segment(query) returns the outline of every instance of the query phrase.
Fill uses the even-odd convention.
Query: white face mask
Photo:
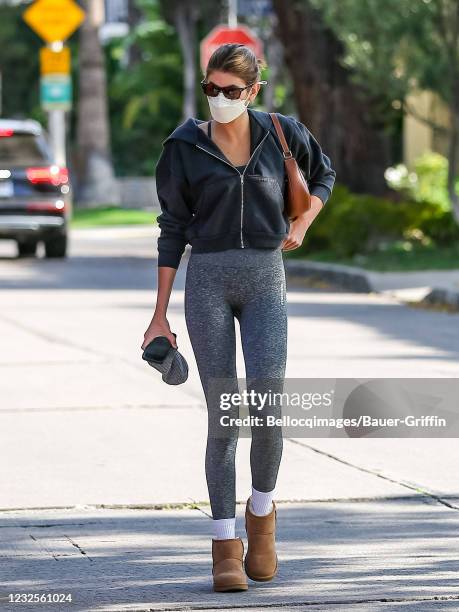
[[[224,97],[223,91],[219,93],[216,97],[207,96],[211,114],[216,121],[222,123],[227,123],[235,119],[245,111],[250,102],[249,96],[245,99],[230,100]]]

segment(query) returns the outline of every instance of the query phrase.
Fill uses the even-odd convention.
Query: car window
[[[15,133],[12,136],[0,137],[0,165],[15,166],[29,166],[47,164],[52,163],[48,148],[45,141],[42,137],[36,135]]]

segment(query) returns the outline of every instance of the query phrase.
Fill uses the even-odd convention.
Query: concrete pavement
[[[190,378],[184,386],[169,388],[140,357],[140,345],[154,307],[156,272],[154,228],[135,227],[74,231],[68,261],[13,260],[14,247],[0,242],[0,459],[3,470],[0,495],[0,609],[18,610],[22,604],[7,604],[7,593],[74,593],[74,610],[259,609],[269,607],[289,609],[378,610],[405,608],[428,610],[435,605],[459,610],[458,520],[459,516],[458,447],[456,439],[286,439],[278,483],[280,573],[272,583],[251,583],[248,593],[216,594],[211,590],[210,535],[211,522],[204,471],[206,409],[183,317],[183,294],[186,257],[179,268],[168,316],[190,366]],[[287,377],[456,377],[459,372],[459,315],[411,309],[389,294],[365,294],[304,287],[288,282],[289,350]],[[238,535],[243,536],[243,506],[250,490],[249,439],[239,439],[237,461]],[[244,376],[243,359],[238,337],[238,374]],[[36,603],[40,610],[68,608]]]
[[[458,529],[458,511],[447,508],[422,495],[414,498],[373,499],[368,501],[314,502],[306,504],[285,503],[278,506],[278,576],[270,583],[257,583],[249,580],[249,591],[240,593],[214,593],[211,586],[211,561],[205,508],[160,511],[98,508],[2,512],[0,518],[0,566],[4,586],[0,592],[72,593],[73,605],[55,607],[36,604],[40,610],[213,610],[229,609],[330,610],[398,610],[402,605],[413,610],[431,610],[435,604],[455,610],[459,608],[458,563],[452,540]],[[245,541],[242,506],[237,508],[237,532]],[[22,609],[18,603],[5,609]]]

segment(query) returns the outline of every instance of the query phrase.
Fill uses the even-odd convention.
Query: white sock
[[[250,509],[253,514],[260,516],[264,516],[270,513],[273,508],[272,503],[274,492],[274,490],[269,492],[261,492],[257,490],[252,486],[252,493],[249,504]]]
[[[235,523],[236,519],[234,516],[233,518],[215,519],[212,521],[213,523],[214,539],[218,540],[227,539],[235,539]]]

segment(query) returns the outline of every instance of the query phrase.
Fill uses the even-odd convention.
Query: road
[[[190,366],[190,379],[180,387],[165,386],[157,372],[141,360],[141,342],[154,309],[156,274],[156,229],[143,227],[73,230],[69,259],[58,261],[39,259],[15,260],[13,243],[0,243],[0,398],[0,461],[9,471],[3,473],[0,491],[0,523],[8,537],[0,556],[51,556],[52,544],[31,549],[31,540],[15,540],[25,525],[59,518],[58,506],[70,521],[86,509],[100,527],[105,519],[114,542],[122,532],[109,521],[124,520],[124,536],[133,550],[145,552],[135,535],[157,506],[170,503],[176,510],[162,510],[162,537],[169,552],[181,542],[175,517],[182,516],[189,541],[210,531],[208,498],[204,472],[206,412],[201,388],[184,321],[183,306],[186,254],[176,277],[168,317]],[[448,538],[458,528],[459,488],[457,473],[459,446],[456,439],[304,438],[286,439],[277,490],[278,503],[292,516],[291,533],[284,527],[283,554],[290,562],[295,579],[288,593],[273,592],[268,584],[258,603],[308,602],[358,600],[348,581],[342,589],[345,574],[355,579],[367,570],[366,557],[380,586],[373,591],[371,580],[361,587],[365,599],[401,596],[407,606],[419,596],[458,596],[457,549]],[[459,373],[459,315],[410,308],[387,296],[305,288],[288,284],[289,342],[287,377],[457,377]],[[166,601],[193,604],[219,602],[211,593],[186,592],[187,580],[197,580],[204,590],[208,587],[208,565],[203,564],[196,575],[185,575],[182,584],[137,598],[140,591],[128,585],[122,599],[107,593],[95,579],[91,584],[101,603],[130,603],[146,601],[159,610]],[[345,547],[343,566],[325,575],[313,561],[314,547],[305,552],[307,571],[317,579],[300,587],[296,557],[291,546],[302,530],[313,538],[328,567]],[[240,438],[237,461],[239,514],[250,490],[249,439]],[[406,567],[407,558],[429,556],[424,565],[413,561],[411,578],[391,584],[390,569]],[[98,547],[85,530],[86,555],[97,555]],[[388,566],[379,556],[392,544],[394,557]],[[244,376],[242,352],[238,341],[238,374]],[[384,545],[385,525],[397,525]],[[202,538],[199,553],[206,560],[207,541]],[[115,508],[102,517],[98,505]],[[145,508],[135,517],[128,513],[138,505]],[[62,537],[57,526],[49,540]],[[391,537],[405,538],[409,532],[412,543]],[[438,548],[428,539],[434,532]],[[49,578],[47,571],[42,572],[44,586]],[[405,524],[412,517],[412,529]],[[193,509],[180,509],[186,503]]]

